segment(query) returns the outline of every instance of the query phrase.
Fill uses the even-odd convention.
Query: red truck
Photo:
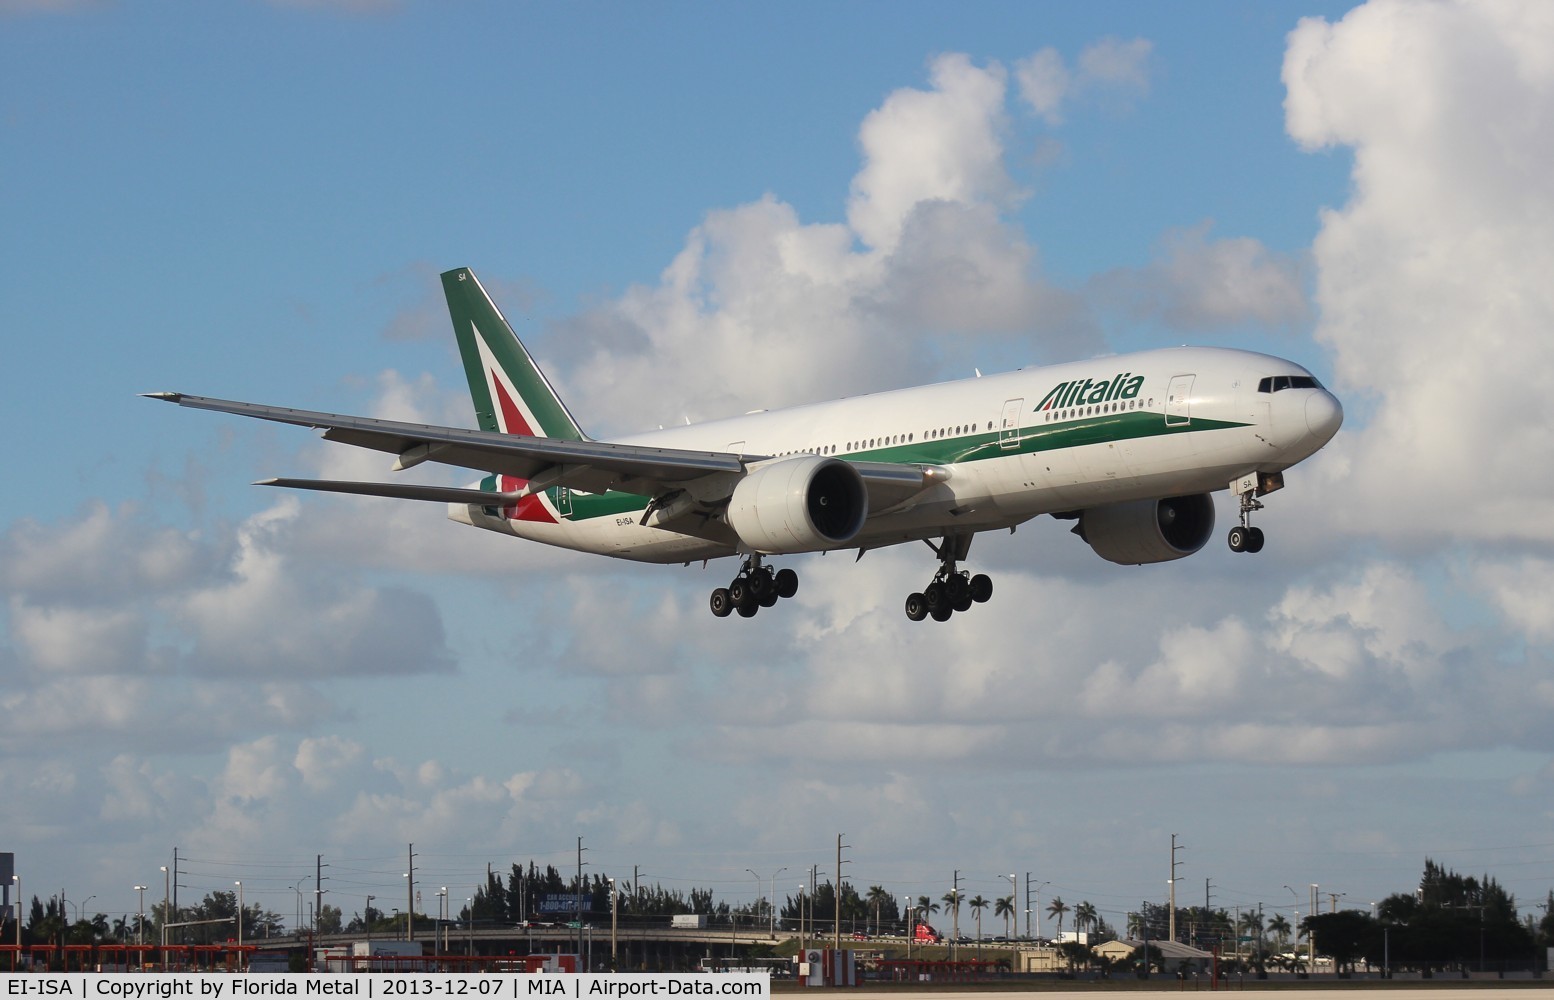
[[[914,934],[914,941],[920,944],[936,944],[941,943],[943,939],[941,933],[926,923],[916,923]]]

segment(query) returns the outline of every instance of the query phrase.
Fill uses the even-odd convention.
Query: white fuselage
[[[733,453],[753,460],[811,454],[855,461],[931,466],[948,474],[909,502],[872,516],[844,548],[874,548],[916,539],[1011,527],[1043,513],[1075,511],[1112,503],[1213,492],[1250,473],[1280,473],[1316,452],[1336,431],[1342,415],[1340,404],[1300,366],[1272,356],[1240,350],[1186,347],[1149,351],[823,402],[634,435],[619,443]],[[518,521],[478,506],[450,505],[449,516],[464,523],[568,548],[649,562],[676,562],[736,554],[737,547],[640,524],[647,497],[585,494],[542,494],[548,519]]]

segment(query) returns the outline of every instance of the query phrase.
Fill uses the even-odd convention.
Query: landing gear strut
[[[716,617],[726,617],[732,612],[736,612],[742,617],[753,617],[760,608],[774,606],[779,599],[792,597],[797,592],[799,580],[796,572],[789,568],[776,571],[762,564],[761,555],[755,554],[747,558],[729,587],[712,590],[709,602],[710,609]]]
[[[1239,502],[1239,524],[1230,530],[1227,541],[1230,549],[1234,552],[1256,553],[1262,550],[1264,543],[1264,534],[1261,529],[1251,526],[1250,517],[1253,512],[1264,509],[1264,504],[1258,499],[1261,494],[1280,488],[1283,484],[1282,475],[1275,474],[1268,476],[1247,476],[1231,484],[1232,491],[1237,495]]]
[[[910,594],[906,599],[905,612],[910,621],[919,621],[931,616],[937,621],[947,621],[953,613],[969,610],[973,603],[984,603],[990,599],[993,587],[991,579],[983,574],[972,575],[958,568],[958,562],[966,558],[972,535],[947,536],[938,547],[928,542],[940,559],[942,565],[924,591]]]

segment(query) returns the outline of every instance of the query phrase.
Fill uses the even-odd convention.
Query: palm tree
[[[1087,901],[1083,901],[1074,908],[1074,924],[1076,931],[1094,930],[1099,920],[1099,915],[1094,905]]]
[[[1127,933],[1130,938],[1136,940],[1143,938],[1147,927],[1144,915],[1136,910],[1128,914],[1127,927]]]
[[[1047,910],[1047,916],[1056,918],[1058,929],[1058,936],[1062,937],[1062,927],[1064,916],[1072,909],[1059,898],[1055,896],[1048,905]]]
[[[1015,915],[1014,902],[1014,896],[1010,895],[996,900],[994,906],[995,917],[1002,916],[1006,922],[1006,937],[1017,936],[1010,933],[1010,919]]]
[[[885,888],[879,885],[874,885],[869,888],[866,898],[867,902],[874,907],[874,933],[878,935],[881,931],[880,920],[880,913],[883,903],[890,899],[890,894]]]
[[[1267,927],[1268,931],[1274,935],[1282,948],[1288,942],[1292,929],[1290,924],[1283,914],[1276,913],[1268,922]]]
[[[958,945],[959,932],[958,927],[958,915],[962,899],[962,895],[956,887],[941,897],[945,905],[945,912],[952,914],[952,935],[954,940],[951,945]]]
[[[990,905],[990,902],[979,894],[967,901],[967,905],[972,909],[976,920],[977,938],[979,946],[982,938],[981,925],[981,913]]]

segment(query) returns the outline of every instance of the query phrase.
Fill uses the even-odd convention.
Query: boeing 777
[[[1174,560],[1198,552],[1214,532],[1213,492],[1229,489],[1240,509],[1227,541],[1234,552],[1260,552],[1265,535],[1250,522],[1265,496],[1283,487],[1285,471],[1323,448],[1342,424],[1342,405],[1304,367],[1275,357],[1243,350],[1181,347],[1107,357],[760,412],[603,442],[588,438],[470,269],[459,268],[441,276],[479,427],[474,430],[299,410],[166,392],[148,395],[181,405],[315,428],[328,440],[393,454],[395,472],[429,461],[486,473],[470,488],[271,478],[265,485],[447,503],[450,520],[563,548],[646,562],[681,563],[738,555],[743,560],[732,582],[711,592],[712,614],[749,617],[796,592],[799,578],[791,567],[773,571],[769,558],[830,550],[869,550],[911,541],[926,541],[939,561],[930,583],[905,598],[907,618],[943,621],[992,596],[992,580],[961,568],[977,533],[1010,529],[1043,514],[1076,522],[1072,530],[1102,558],[1125,566]]]

